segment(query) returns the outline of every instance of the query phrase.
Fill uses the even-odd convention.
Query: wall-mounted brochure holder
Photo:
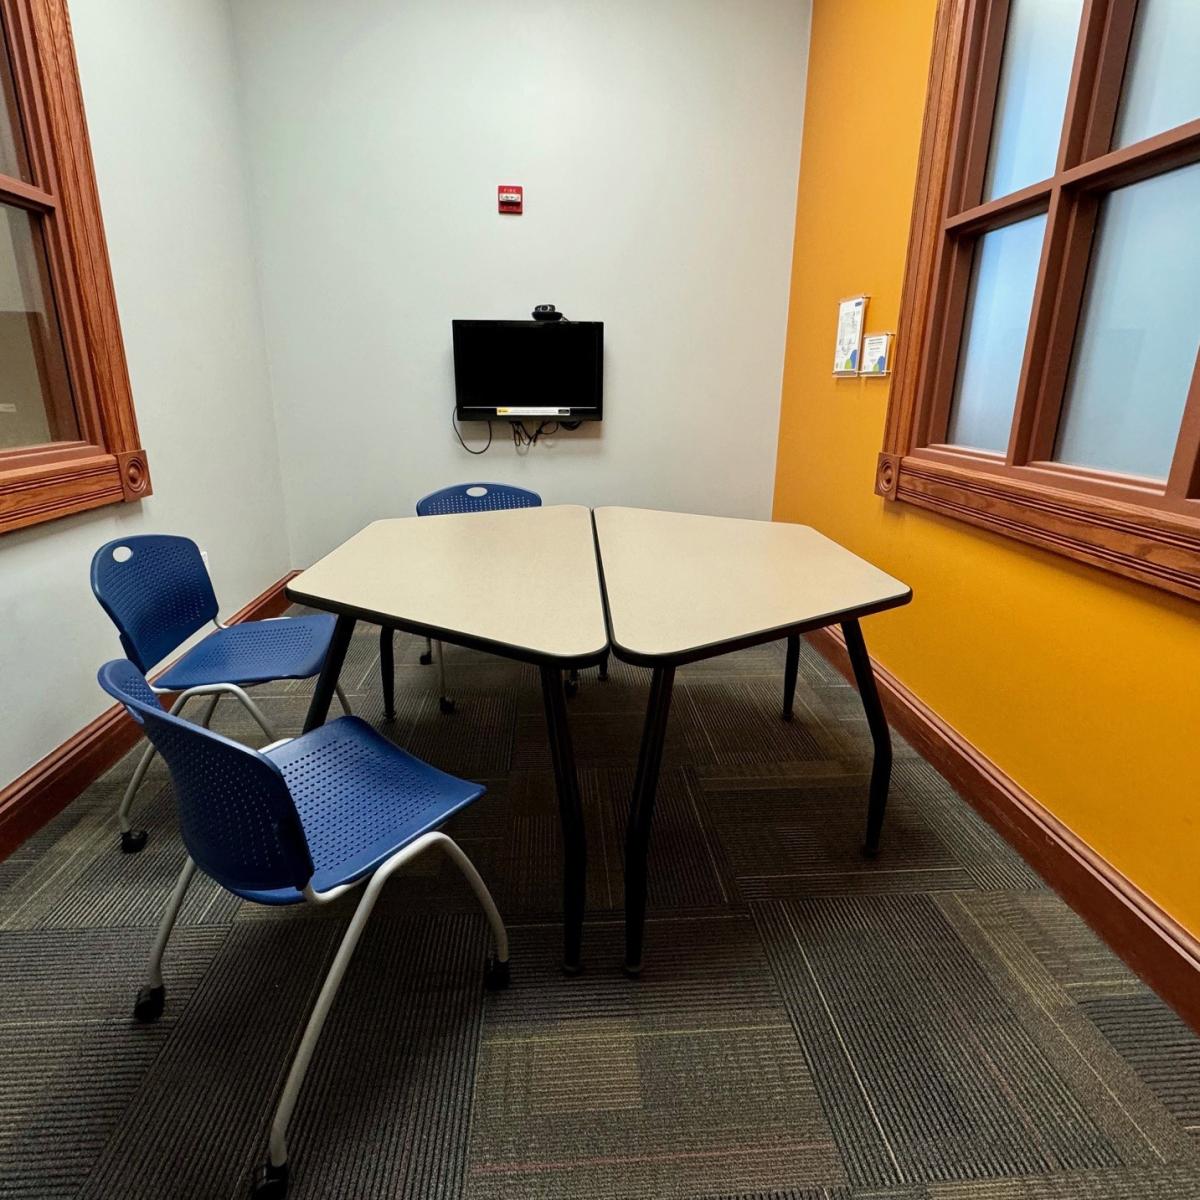
[[[879,377],[890,375],[891,370],[891,358],[893,338],[892,333],[865,334],[862,346],[862,362],[860,375]]]
[[[836,347],[833,371],[834,375],[851,376],[859,374],[862,354],[862,341],[866,308],[869,297],[864,295],[843,299],[839,306]]]

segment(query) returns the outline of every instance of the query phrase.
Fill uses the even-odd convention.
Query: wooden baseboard
[[[140,732],[121,706],[115,704],[0,791],[0,861],[8,856],[24,841],[60,812],[87,787],[112,766],[137,742]],[[277,616],[289,606],[284,587],[298,572],[292,570],[228,619],[231,624]]]
[[[889,721],[1055,889],[1130,968],[1170,1004],[1189,1025],[1200,1033],[1200,942],[919,699],[901,681],[876,662],[875,677]],[[853,678],[841,631],[827,628],[807,635],[811,643],[848,678]]]

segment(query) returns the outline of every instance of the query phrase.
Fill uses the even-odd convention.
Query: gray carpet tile
[[[651,921],[655,987],[629,981],[618,970],[621,927],[617,924],[589,925],[585,935],[590,968],[579,980],[563,980],[558,971],[558,929],[523,930],[513,946],[523,966],[512,988],[485,1016],[468,1193],[472,1197],[685,1196],[713,1183],[782,1184],[802,1173],[811,1179],[841,1183],[844,1171],[811,1079],[747,918],[683,918]]]
[[[1135,993],[1084,1000],[1080,1006],[1122,1059],[1131,1065],[1177,1121],[1193,1136],[1200,1137],[1200,1038],[1150,993],[1140,990]]]
[[[607,683],[587,669],[569,706],[590,853],[583,975],[561,975],[561,838],[537,670],[452,646],[447,657],[457,713],[439,713],[437,667],[419,666],[422,638],[395,637],[396,720],[383,721],[377,631],[359,626],[342,676],[355,712],[406,748],[487,785],[488,795],[447,827],[486,877],[511,928],[513,986],[494,996],[480,986],[488,932],[468,886],[442,854],[429,853],[386,885],[327,1026],[291,1127],[293,1196],[470,1200],[1190,1200],[1200,1196],[1200,1044],[900,738],[881,858],[869,864],[859,854],[872,749],[857,695],[807,643],[801,650],[795,722],[780,721],[783,646],[763,646],[679,670],[652,845],[644,977],[635,983],[621,973],[625,825],[650,673],[613,661]],[[154,931],[182,860],[167,771],[155,762],[133,811],[151,838],[140,856],[119,854],[113,818],[135,751],[0,866],[0,1197],[206,1200],[242,1197],[265,1150],[269,1119],[308,1012],[354,903],[268,909],[234,900],[204,878],[194,882],[166,958],[167,1008],[157,1026],[139,1026],[129,1016]],[[288,735],[301,727],[313,682],[291,681],[252,689],[270,721]],[[223,701],[215,728],[254,745],[265,739],[246,712]]]
[[[799,1036],[808,1049],[831,1123],[841,1130],[851,1181],[857,1185],[891,1185],[951,1178],[990,1177],[1122,1164],[1120,1153],[1092,1120],[1081,1097],[1071,1091],[929,896],[860,896],[759,903],[753,909]]]
[[[955,858],[967,871],[977,887],[986,890],[1040,890],[1046,886],[1030,865],[1015,854],[999,834],[981,817],[961,800],[946,781],[924,759],[900,757],[894,762],[891,795],[898,803],[907,800],[919,807]]]
[[[149,930],[49,930],[9,932],[0,938],[0,980],[4,980],[0,1016],[0,1196],[43,1198],[76,1196],[108,1140],[125,1120],[146,1075],[174,1033],[177,1019],[220,951],[226,929],[181,929],[168,951],[164,967],[171,974],[172,1006],[156,1026],[136,1027],[129,1014],[152,939]]]
[[[919,805],[902,796],[893,796],[888,806],[886,853],[875,861],[864,860],[861,850],[865,829],[867,776],[832,771],[826,779],[814,771],[799,781],[775,778],[739,780],[736,788],[724,786],[728,781],[703,780],[698,791],[743,899],[782,899],[797,895],[854,894],[878,891],[923,892],[959,889],[972,886],[972,876],[940,838],[940,831]]]

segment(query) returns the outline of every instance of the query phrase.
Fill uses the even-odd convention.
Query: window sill
[[[152,492],[146,454],[142,449],[111,454],[94,445],[76,444],[21,465],[19,456],[13,454],[0,470],[0,534],[109,504],[138,501]]]
[[[878,459],[875,494],[956,519],[1193,600],[1200,600],[1200,501],[1195,501],[1196,513],[1179,513],[1068,490],[979,468],[916,456],[881,453]]]

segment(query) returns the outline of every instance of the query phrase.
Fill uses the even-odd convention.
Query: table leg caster
[[[277,1167],[268,1163],[258,1169],[251,1191],[252,1200],[282,1200],[286,1197],[288,1184],[288,1169],[286,1163]]]
[[[133,830],[126,830],[121,832],[121,851],[128,854],[140,852],[146,845],[148,838],[148,832],[142,828]]]
[[[485,967],[485,988],[489,991],[500,991],[509,987],[511,981],[510,960],[501,961],[493,957],[489,957]]]
[[[154,987],[146,986],[139,990],[135,1003],[133,1014],[136,1020],[140,1023],[147,1024],[155,1022],[160,1018],[164,1009],[165,999],[165,986]]]

